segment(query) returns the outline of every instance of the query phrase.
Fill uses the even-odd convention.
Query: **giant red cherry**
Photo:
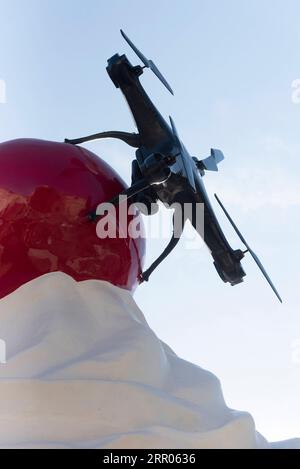
[[[28,281],[50,272],[61,271],[71,276],[78,281],[92,279],[105,280],[117,286],[130,290],[134,289],[141,273],[145,247],[144,238],[121,237],[100,239],[96,231],[96,224],[87,216],[101,203],[109,200],[125,188],[124,182],[110,166],[93,153],[83,148],[68,144],[31,139],[18,139],[0,144],[0,299]]]

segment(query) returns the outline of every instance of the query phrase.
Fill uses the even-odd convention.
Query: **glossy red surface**
[[[90,221],[87,216],[100,203],[106,201],[124,189],[125,185],[116,172],[96,155],[85,149],[67,144],[30,139],[21,139],[0,143],[0,299],[23,284],[48,272],[61,271],[72,276],[75,280],[102,279],[129,290],[134,290],[142,268],[145,246],[144,238],[133,239],[129,238],[99,239],[96,233],[96,224]]]

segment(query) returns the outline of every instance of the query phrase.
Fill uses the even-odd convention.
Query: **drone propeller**
[[[225,159],[224,158],[223,152],[217,149],[211,149],[211,155],[207,158],[203,160],[200,161],[201,165],[202,167],[203,165],[203,169],[210,171],[218,171],[218,164]]]
[[[264,267],[259,259],[255,253],[248,244],[247,242],[240,232],[222,203],[216,194],[214,194],[216,199],[219,204],[239,237],[244,245],[245,245],[247,249],[248,250],[244,252],[249,252],[252,257],[256,263],[267,281],[280,302],[282,303],[282,300],[279,294],[271,280]]]
[[[123,37],[129,45],[134,51],[143,63],[146,68],[150,68],[154,74],[155,74],[168,90],[173,96],[174,94],[172,89],[166,80],[156,66],[152,60],[146,58],[137,48],[123,31],[122,28],[120,31]]]
[[[195,193],[196,191],[194,176],[193,171],[189,160],[191,159],[187,153],[187,152],[181,142],[174,122],[171,116],[169,116],[170,121],[173,133],[177,138],[180,151],[180,154],[183,166],[188,180],[190,185],[194,191]]]

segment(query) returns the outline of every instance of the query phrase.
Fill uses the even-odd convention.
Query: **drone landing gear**
[[[175,208],[175,212],[173,216],[173,231],[171,239],[169,243],[165,249],[162,253],[151,265],[146,271],[141,274],[140,279],[140,283],[143,283],[144,281],[148,281],[150,276],[153,272],[162,262],[172,251],[176,246],[178,243],[183,232],[184,226],[184,220],[182,220],[180,230],[175,230],[175,222],[177,215],[176,210]]]
[[[135,148],[139,148],[140,144],[140,139],[139,134],[119,131],[106,131],[108,132],[103,132],[80,138],[76,139],[65,139],[65,143],[76,145],[89,141],[106,138],[115,138],[121,140],[131,146]]]
[[[144,281],[148,281],[150,276],[153,272],[172,251],[178,243],[183,232],[185,221],[186,220],[182,218],[180,227],[176,227],[175,231],[175,219],[178,223],[178,214],[175,208],[173,216],[173,231],[171,239],[167,246],[160,256],[153,262],[149,268],[140,275],[140,283],[143,283]],[[116,206],[120,203],[131,198],[136,198],[139,194],[141,197],[139,202],[143,203],[144,194],[152,190],[151,186],[147,180],[143,178],[134,183],[130,188],[117,195],[117,196],[109,201]],[[152,206],[155,205],[156,197],[152,197],[151,193],[150,200]],[[152,213],[148,213],[149,216]],[[181,215],[181,209],[180,212]]]
[[[177,245],[180,238],[179,237],[175,237],[173,232],[173,235],[169,243],[163,252],[152,264],[146,271],[141,274],[140,279],[140,283],[143,283],[144,281],[148,281],[151,274],[172,251],[176,246]]]

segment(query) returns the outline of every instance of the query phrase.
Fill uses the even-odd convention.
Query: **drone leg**
[[[122,140],[130,146],[137,148],[140,146],[140,139],[139,134],[119,131],[107,131],[76,139],[65,139],[65,143],[71,144],[75,145],[94,140],[104,138],[114,138]]]
[[[178,243],[183,231],[184,227],[184,223],[182,223],[182,228],[179,233],[175,233],[174,226],[174,222],[175,214],[174,212],[173,219],[173,232],[172,237],[169,243],[163,252],[152,264],[146,271],[142,273],[140,279],[140,284],[144,281],[148,281],[150,276],[152,273],[159,265],[171,252],[176,246]]]

